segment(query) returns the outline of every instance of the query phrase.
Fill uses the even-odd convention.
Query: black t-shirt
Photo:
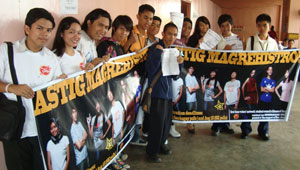
[[[110,59],[111,58],[122,55],[124,54],[124,50],[122,46],[113,41],[109,40],[105,40],[101,42],[100,43],[97,47],[97,53],[99,58],[101,58],[105,55],[110,55]]]

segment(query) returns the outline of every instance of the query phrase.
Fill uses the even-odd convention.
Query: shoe
[[[173,137],[175,138],[179,138],[181,135],[177,130],[176,132],[175,125],[172,125],[170,129],[170,130],[169,134]]]
[[[266,134],[259,134],[259,136],[260,136],[262,140],[267,141],[271,138],[269,137],[268,133],[264,133]]]
[[[111,169],[114,170],[127,170],[127,169],[122,167],[121,165],[116,162],[113,162],[110,166]]]
[[[241,135],[241,139],[248,139],[248,135],[243,133]]]
[[[172,152],[168,146],[166,145],[162,145],[164,146],[160,147],[160,153],[165,155],[169,155],[173,153]]]
[[[189,133],[194,134],[195,134],[195,128],[194,124],[188,124],[187,127]]]
[[[121,153],[120,156],[121,160],[123,161],[127,160],[128,156],[127,154],[123,153]]]
[[[147,146],[148,143],[144,140],[140,138],[141,139],[139,139],[136,141],[131,141],[130,144],[140,146]]]
[[[127,164],[120,159],[116,159],[116,162],[124,168],[129,169],[130,169],[130,165]]]
[[[234,130],[230,128],[224,128],[223,130],[222,128],[220,132],[223,133],[230,134],[234,134]]]
[[[154,163],[160,163],[161,161],[161,159],[157,156],[159,155],[148,155],[148,158],[149,162]]]
[[[212,130],[211,132],[211,136],[219,136],[220,131],[216,131]]]
[[[148,138],[148,133],[142,133],[142,137],[143,136],[146,138]]]
[[[168,143],[168,138],[165,142],[165,145],[169,144]]]

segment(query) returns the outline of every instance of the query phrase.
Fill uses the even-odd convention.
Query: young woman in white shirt
[[[86,69],[88,70],[93,68],[93,65],[86,65],[86,61],[84,57],[82,56],[80,52],[74,49],[78,44],[80,40],[81,36],[81,28],[80,23],[76,18],[72,17],[65,17],[59,24],[55,38],[52,49],[56,55],[60,58],[60,65],[63,73],[67,75]]]

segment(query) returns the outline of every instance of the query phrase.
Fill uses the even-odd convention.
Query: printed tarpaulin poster
[[[133,136],[135,124],[136,112],[138,108],[141,88],[140,83],[140,75],[143,71],[139,68],[139,63],[145,61],[146,49],[138,54],[132,53],[112,59],[100,66],[96,67],[93,71],[76,73],[69,78],[62,81],[51,82],[36,89],[36,94],[33,100],[33,104],[41,147],[47,168],[62,169],[66,167],[70,170],[76,169],[85,170],[99,170],[105,168],[126,146]]]
[[[268,52],[232,51],[223,51],[211,50],[207,51],[199,49],[176,47],[183,52],[185,61],[184,68],[179,76],[173,80],[173,106],[173,122],[184,123],[200,123],[223,122],[264,121],[287,121],[289,116],[293,99],[294,93],[298,78],[299,68],[299,50]],[[183,87],[180,92],[181,86]]]

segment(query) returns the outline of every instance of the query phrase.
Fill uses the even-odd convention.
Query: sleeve
[[[53,80],[60,76],[61,74],[62,76],[62,69],[60,63],[55,55],[55,62],[54,71],[54,75],[52,79]]]
[[[194,85],[199,85],[197,80],[195,76],[193,76]]]
[[[8,63],[7,56],[8,58],[7,53],[7,45],[4,43],[0,45],[0,80],[1,82],[4,78],[4,74],[6,70],[5,71],[5,66],[8,64],[7,61]]]
[[[65,141],[65,146],[69,145],[69,140],[67,136],[62,136],[65,138],[64,143]]]
[[[237,88],[240,88],[240,81],[238,79],[237,84]]]
[[[179,86],[183,86],[184,83],[183,82],[182,78],[179,78],[179,83],[180,81]]]
[[[50,144],[51,139],[47,142],[46,151],[50,151],[49,152],[51,151]]]
[[[76,143],[77,139],[78,141],[78,136],[76,131],[75,130],[73,125],[72,124],[70,132],[73,143]]]
[[[227,82],[224,87],[224,92],[227,92],[228,84],[228,82]]]
[[[276,86],[276,83],[273,79],[272,82],[272,88]]]
[[[186,87],[191,87],[191,83],[189,77],[187,75],[185,78]]]
[[[218,80],[216,84],[217,87],[221,85],[220,84]]]
[[[98,58],[102,58],[105,54],[106,55],[107,50],[108,48],[108,44],[104,41],[102,42],[98,45],[96,51],[97,49]]]
[[[156,48],[156,45],[153,45],[150,49],[148,53],[148,54],[146,62],[146,69],[148,74],[154,76],[158,71],[158,70],[161,66],[161,56],[163,51],[159,49]]]
[[[250,43],[251,39],[250,37],[249,37],[246,42],[246,49],[244,49],[250,51],[251,49],[251,41]]]

